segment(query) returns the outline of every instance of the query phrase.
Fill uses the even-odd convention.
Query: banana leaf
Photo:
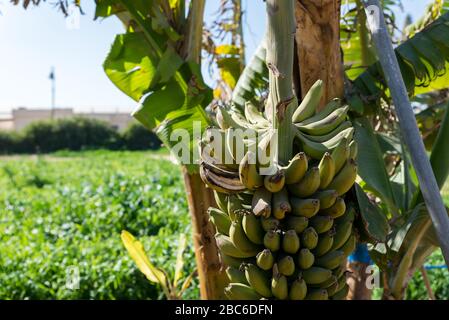
[[[183,24],[184,20],[179,13],[176,17],[169,13],[172,7],[181,8],[180,1],[173,1],[169,3],[165,1],[129,0],[97,0],[96,17],[105,17],[116,15],[125,22],[126,33],[117,36],[104,63],[104,70],[111,81],[123,92],[139,103],[132,115],[147,128],[155,131],[166,147],[170,149],[177,147],[183,150],[183,154],[177,153],[178,158],[192,173],[198,169],[195,161],[196,147],[196,140],[200,139],[201,133],[209,124],[209,118],[205,111],[206,106],[212,101],[212,90],[204,83],[199,65],[190,61],[186,61],[178,54],[177,50],[181,45],[182,36],[175,30],[182,30],[181,25],[174,23],[178,21]],[[180,142],[176,137],[177,130],[181,130],[184,137]]]
[[[449,60],[449,12],[444,14],[424,29],[411,38],[399,45],[395,50],[407,90],[410,96],[417,94],[447,87],[449,77],[446,72]],[[353,91],[348,98],[355,112],[363,114],[373,108],[375,109],[379,102],[378,100],[387,89],[384,77],[378,61],[370,66],[359,76],[353,82]],[[364,101],[365,106],[361,108],[360,101]]]
[[[378,141],[369,121],[360,118],[354,121],[355,133],[355,138],[359,146],[359,150],[356,161],[360,164],[358,170],[358,174],[364,183],[364,189],[371,191],[382,199],[390,209],[390,211],[397,212],[398,210],[393,193],[388,174],[385,167],[382,151]]]
[[[233,91],[232,100],[235,106],[242,110],[246,101],[253,100],[257,95],[257,90],[261,90],[267,87],[268,81],[268,69],[265,62],[266,56],[266,51],[265,40],[262,40],[248,64],[244,69],[237,82]]]

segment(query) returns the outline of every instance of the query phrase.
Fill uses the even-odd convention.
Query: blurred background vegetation
[[[33,122],[21,131],[0,131],[0,154],[41,153],[55,152],[61,150],[67,150],[74,151],[94,149],[125,150],[155,150],[160,148],[161,143],[158,137],[152,132],[146,129],[140,124],[136,122],[132,124],[122,132],[118,131],[111,125],[106,122],[82,117],[74,117],[72,118],[41,121]]]

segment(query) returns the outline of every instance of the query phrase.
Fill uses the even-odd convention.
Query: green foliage
[[[84,118],[69,118],[67,119],[60,119],[53,121],[45,121],[32,123],[24,129],[24,138],[26,145],[33,148],[27,152],[51,152],[62,149],[77,150],[93,148],[99,148],[118,149],[120,146],[120,141],[119,133],[111,126],[107,123],[92,119]]]
[[[137,1],[123,0],[97,0],[96,17],[107,17],[120,13],[119,17],[126,26],[126,34],[118,34],[104,63],[105,72],[113,83],[121,90],[140,104],[133,114],[135,118],[150,130],[155,130],[159,137],[168,148],[172,148],[177,141],[172,141],[171,133],[177,129],[185,129],[192,141],[194,137],[193,123],[197,122],[203,131],[210,122],[204,110],[212,99],[212,90],[204,83],[199,65],[192,60],[186,61],[189,52],[181,52],[191,50],[196,44],[189,42],[196,38],[201,39],[201,35],[188,34],[191,30],[189,24],[185,25],[185,12],[176,12],[179,16],[174,20],[170,6],[165,2],[156,1],[148,2],[141,0]],[[196,144],[192,142],[188,147],[192,153]],[[196,170],[196,165],[189,165],[188,170]],[[179,8],[183,6],[174,3],[174,7]],[[182,30],[184,37],[175,30]]]
[[[0,131],[0,154],[11,154],[18,153],[22,152],[23,145],[22,144],[22,140],[20,135],[14,132],[12,132]]]
[[[153,262],[170,274],[175,273],[179,234],[186,233],[188,241],[188,247],[184,254],[185,262],[183,273],[183,280],[195,269],[195,261],[191,241],[191,228],[180,169],[165,159],[166,155],[161,153],[91,151],[80,153],[64,153],[36,158],[26,156],[3,158],[0,167],[0,216],[0,299],[153,299],[164,298],[159,286],[149,283],[136,267],[121,243],[120,232],[126,229],[139,237]],[[68,267],[79,267],[81,282],[78,290],[69,290],[66,286],[66,272]],[[184,298],[199,298],[196,278],[194,284],[184,293]]]
[[[145,128],[143,125],[137,123],[133,123],[124,131],[122,135],[123,143],[126,147],[127,150],[145,150],[149,149],[154,150],[159,149],[161,145],[161,142],[154,133]]]
[[[236,106],[243,110],[245,102],[246,101],[255,99],[258,95],[258,91],[266,90],[268,85],[268,68],[265,62],[266,58],[266,49],[265,40],[262,40],[248,64],[243,71],[233,91],[232,100]]]
[[[445,13],[426,28],[398,46],[395,50],[401,70],[402,75],[408,92],[412,96],[418,93],[423,93],[448,87],[447,86],[447,79],[443,81],[437,82],[438,78],[446,74],[447,66],[449,59],[449,27],[448,23],[449,19],[449,13]],[[384,94],[387,88],[379,62],[376,62],[368,67],[365,71],[356,78],[353,83],[355,91],[355,94],[350,97],[351,104],[357,113],[362,114],[369,111],[369,108],[363,108],[359,102],[362,101],[372,109],[379,105],[379,100]]]
[[[45,153],[54,152],[60,150],[69,150],[74,151],[96,149],[104,149],[115,150],[119,149],[132,150],[140,150],[157,149],[161,147],[161,142],[154,133],[137,123],[131,124],[123,133],[119,132],[110,125],[105,122],[86,118],[70,118],[68,119],[60,119],[52,121],[41,121],[32,123],[20,132],[0,132],[0,154],[41,153]]]
[[[449,273],[448,269],[441,268],[443,269],[433,269],[427,270],[427,273],[431,287],[436,299],[441,300],[445,300],[449,299]],[[429,298],[423,279],[421,272],[416,271],[406,291],[406,299],[413,300],[424,300]],[[435,266],[440,266],[445,264],[443,257],[440,250],[438,250],[429,257],[426,261],[426,265]]]

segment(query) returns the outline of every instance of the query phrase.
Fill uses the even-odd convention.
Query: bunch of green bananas
[[[214,153],[202,154],[201,173],[204,182],[214,190],[217,208],[209,208],[210,217],[216,228],[216,240],[230,283],[224,290],[229,299],[289,299],[296,300],[309,299],[313,300],[344,299],[348,292],[345,271],[346,258],[355,249],[356,237],[353,231],[354,208],[343,199],[355,182],[358,169],[354,160],[357,153],[357,145],[353,138],[354,129],[347,119],[348,106],[342,106],[337,98],[328,104],[319,112],[315,112],[322,95],[322,82],[318,81],[310,90],[293,115],[292,125],[299,147],[295,156],[287,163],[279,164],[275,173],[264,176],[260,175],[260,163],[254,161],[256,154],[249,150],[240,158],[230,144],[226,142],[226,130],[237,127],[255,129],[255,138],[240,141],[249,146],[259,140],[257,152],[266,148],[264,139],[271,122],[252,105],[247,103],[244,116],[235,110],[218,112],[217,119],[224,144],[223,149],[234,161],[224,164],[220,163]],[[209,137],[202,142],[203,148],[213,140]]]

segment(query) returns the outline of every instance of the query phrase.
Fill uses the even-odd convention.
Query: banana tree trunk
[[[305,0],[296,0],[296,6],[295,10],[297,25],[296,39],[297,59],[299,70],[296,70],[300,81],[300,91],[303,97],[314,83],[320,78],[324,84],[324,89],[320,107],[326,102],[336,97],[342,97],[344,92],[343,64],[342,63],[339,38],[340,32],[339,28],[341,0],[327,0],[323,1]]]
[[[200,291],[201,299],[206,300],[210,300],[225,299],[223,290],[227,283],[226,276],[219,258],[218,251],[214,236],[215,228],[209,220],[207,209],[216,205],[212,191],[205,186],[198,174],[190,174],[184,167],[183,171],[185,186],[191,218],[194,248],[197,265],[197,271],[200,284]]]
[[[341,0],[326,0],[322,1],[306,0],[296,0],[295,5],[295,11],[297,27],[296,38],[296,55],[295,60],[296,64],[293,77],[295,81],[296,90],[298,97],[302,96],[303,98],[313,84],[319,79],[323,80],[324,88],[320,108],[324,106],[325,102],[337,97],[344,97],[344,74],[340,44],[340,14]],[[365,268],[360,266],[348,265],[351,277],[348,283],[350,290],[348,295],[348,299],[355,300],[365,300],[371,298],[371,291],[365,286],[366,276],[364,273]]]

